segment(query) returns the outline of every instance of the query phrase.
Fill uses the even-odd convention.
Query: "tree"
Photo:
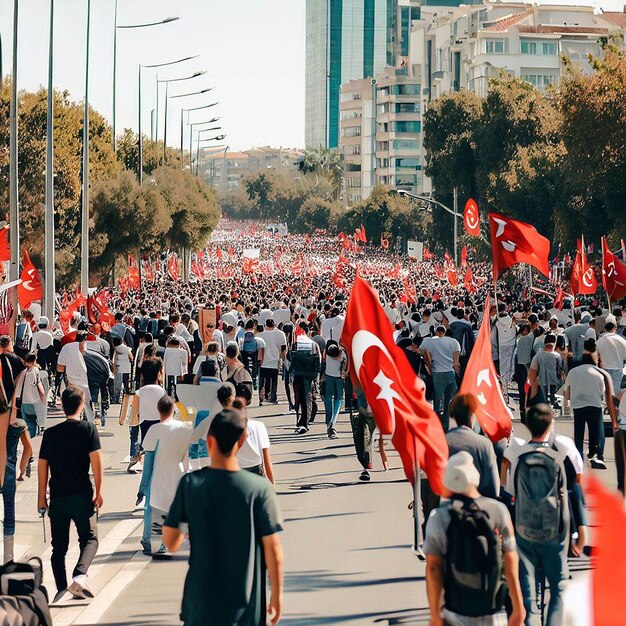
[[[295,229],[303,233],[310,233],[317,229],[327,229],[329,225],[331,213],[333,209],[333,205],[329,202],[321,198],[314,197],[310,197],[304,201],[300,208],[294,224]]]
[[[329,149],[324,146],[319,148],[310,148],[306,150],[301,170],[305,173],[311,173],[316,175],[325,177],[331,183],[333,191],[333,200],[337,200],[341,192],[343,179],[343,155],[336,149]]]
[[[117,140],[117,159],[123,164],[124,168],[134,172],[138,172],[138,134],[130,129],[125,129],[123,133]],[[142,148],[143,154],[143,170],[145,175],[151,175],[155,169],[163,165],[163,141],[154,142],[150,140],[144,135]],[[168,146],[166,149],[166,163],[171,166],[180,167],[180,151],[174,148]],[[189,153],[185,151],[183,155],[185,159],[185,163],[189,163]]]

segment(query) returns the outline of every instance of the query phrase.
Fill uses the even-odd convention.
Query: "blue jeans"
[[[328,429],[334,427],[336,421],[342,406],[344,389],[344,380],[340,377],[330,376],[326,376],[324,401],[325,409],[325,422]]]
[[[29,434],[32,439],[37,435],[38,428],[37,415],[34,403],[32,404],[22,403],[20,408],[22,416],[27,425]]]
[[[3,524],[4,536],[13,536],[15,532],[15,505],[16,483],[16,464],[9,460],[6,465],[4,484],[2,487],[2,493],[4,508],[4,519]]]
[[[457,391],[456,375],[454,371],[449,372],[433,372],[432,376],[433,380],[434,394],[434,409],[440,418],[444,431],[447,432],[449,427],[449,404],[452,398]]]
[[[567,547],[566,542],[569,538],[569,533],[566,533],[567,540],[561,543],[545,544],[531,543],[516,535],[517,544],[520,560],[520,581],[525,607],[527,613],[525,622],[526,626],[541,626],[541,609],[537,605],[536,580],[536,571],[540,570],[548,581],[550,592],[550,598],[545,626],[560,626],[563,618],[562,594],[568,578],[567,557]]]
[[[129,426],[130,436],[130,449],[129,453],[131,458],[137,455],[139,451],[138,438],[139,440],[139,426]]]

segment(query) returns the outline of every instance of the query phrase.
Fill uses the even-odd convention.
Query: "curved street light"
[[[191,112],[210,108],[217,105],[218,101],[210,104],[188,108],[181,108],[180,131],[180,152],[181,168],[184,168],[184,113],[188,113],[187,119],[189,124],[189,117]],[[193,124],[190,124],[190,139],[189,143],[190,151],[190,162],[191,160],[193,142],[192,141]],[[216,122],[219,118],[214,118],[206,122],[196,123],[197,125]],[[178,95],[173,97],[179,97]]]
[[[112,101],[112,120],[113,150],[116,151],[116,78],[117,56],[117,33],[118,29],[127,29],[125,30],[144,28],[166,24],[179,20],[181,18],[177,16],[167,17],[159,21],[138,24],[122,25],[117,25],[118,9],[118,0],[115,0],[114,19],[113,61],[113,78]]]
[[[199,131],[198,134],[197,144],[196,159],[196,176],[199,176],[200,151],[200,141],[204,142],[221,141],[226,138],[226,134],[217,135],[217,136],[206,139],[200,140],[200,133],[203,131]],[[212,129],[205,129],[208,130],[214,130]]]

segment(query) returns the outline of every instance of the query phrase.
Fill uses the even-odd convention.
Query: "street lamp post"
[[[18,80],[17,48],[18,36],[18,14],[19,0],[14,0],[13,9],[13,45],[10,112],[10,131],[9,150],[10,154],[9,171],[9,191],[10,199],[9,212],[10,242],[11,258],[9,276],[11,281],[19,279],[19,250],[20,246],[19,219],[19,212],[18,205],[19,201],[18,188],[18,92],[17,88]],[[17,312],[17,289],[11,289],[11,302],[13,309],[13,318]]]
[[[207,124],[211,124],[218,121],[221,118],[215,118],[202,122],[186,123],[189,127],[189,139],[190,161],[190,171],[192,168],[192,164],[193,158],[192,160],[193,148],[193,130],[195,126],[199,126]]]
[[[206,71],[198,71],[189,76],[172,79],[163,80],[158,82],[164,82],[166,87],[165,98],[164,121],[164,130],[163,163],[165,166],[166,160],[167,132],[167,125],[168,103],[168,87],[170,82],[177,82],[189,80],[193,79],[206,74]]]
[[[135,29],[155,26],[177,21],[180,17],[167,17],[162,20],[154,22],[128,25],[117,25],[118,9],[118,0],[115,0],[114,11],[114,28],[113,51],[113,75],[112,98],[112,133],[113,135],[112,142],[114,153],[116,149],[116,78],[117,56],[117,33],[118,29]]]
[[[193,111],[201,110],[205,109],[210,108],[218,104],[217,102],[206,105],[192,108],[181,109],[180,130],[180,151],[181,169],[184,168],[184,113],[188,113],[188,120],[189,118],[189,114]],[[190,141],[190,164],[191,162],[192,144]],[[212,123],[218,120],[220,118],[214,118],[207,123]]]
[[[181,138],[180,152],[181,168],[182,168],[184,163],[183,146],[184,125],[183,122],[184,113],[187,112],[188,113],[192,111],[205,109],[217,105],[217,102],[211,104],[190,108],[181,108],[180,134]],[[188,97],[196,95],[200,95],[208,92],[212,90],[212,88],[208,88],[206,89],[189,93],[172,96],[169,97],[173,99],[178,98]]]
[[[221,127],[213,127],[199,130],[197,134],[197,139],[196,162],[196,175],[198,175],[199,169],[199,157],[200,141],[201,141],[200,137],[203,132],[218,130],[221,130]],[[207,139],[202,141],[208,141],[219,140],[223,139],[224,135],[222,135]]]
[[[46,314],[50,320],[54,320],[55,306],[55,241],[54,218],[54,192],[53,131],[54,100],[53,95],[53,50],[54,28],[54,0],[50,0],[49,23],[49,48],[48,71],[47,116],[46,145],[46,169],[45,192],[45,306]]]
[[[86,50],[85,75],[84,113],[83,120],[83,144],[82,167],[81,228],[81,291],[85,298],[88,294],[89,278],[89,65],[91,0],[87,0]]]
[[[142,67],[148,69],[169,66],[177,64],[196,58],[198,55],[181,58],[175,61],[157,64],[145,65],[139,64],[138,73],[138,176],[139,184],[141,185],[143,181],[143,149],[142,126],[141,90],[142,84],[141,75],[142,77]]]

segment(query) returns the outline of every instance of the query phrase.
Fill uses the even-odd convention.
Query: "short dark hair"
[[[230,398],[235,396],[235,392],[234,387],[230,384],[223,384],[217,391],[217,395],[218,401],[223,405]]]
[[[556,335],[552,334],[547,334],[545,337],[544,341],[544,345],[547,344],[556,344]]]
[[[584,342],[583,346],[584,350],[591,353],[595,353],[597,349],[597,347],[596,340],[592,338],[587,338]]]
[[[141,368],[143,379],[143,385],[156,384],[160,372],[162,367],[162,360],[158,357],[153,357],[155,358],[144,359]]]
[[[220,452],[225,455],[229,455],[237,441],[241,438],[247,427],[247,418],[240,412],[236,410],[224,409],[214,417],[209,428],[208,436],[215,438]]]
[[[157,403],[157,409],[160,415],[164,416],[167,415],[171,415],[173,412],[175,404],[174,400],[168,395],[163,395]]]
[[[236,358],[239,354],[239,350],[236,344],[230,344],[226,346],[225,355],[229,358]]]
[[[470,393],[463,394],[457,394],[451,401],[449,405],[449,415],[455,420],[459,426],[471,426],[471,418],[475,413],[478,407],[478,401],[475,395]]]
[[[63,410],[66,416],[70,416],[76,414],[81,404],[85,402],[85,393],[81,388],[71,384],[66,387],[67,388],[63,391],[61,399]]]
[[[115,347],[122,345],[122,338],[118,336],[113,336],[112,342]],[[78,340],[78,335],[77,338]]]
[[[4,348],[9,346],[12,340],[10,336],[6,335],[4,335],[0,337],[0,347]]]
[[[268,318],[265,323],[266,328],[274,328],[275,326],[274,320],[272,318]]]
[[[340,356],[341,352],[340,347],[336,344],[331,344],[327,349],[327,355],[331,357],[336,357]]]
[[[76,341],[80,343],[86,341],[88,335],[87,330],[83,331],[82,330],[77,332],[76,337]]]
[[[540,403],[530,407],[527,411],[526,416],[526,425],[533,437],[537,437],[545,434],[552,424],[553,420],[553,411],[549,404],[544,403]]]

